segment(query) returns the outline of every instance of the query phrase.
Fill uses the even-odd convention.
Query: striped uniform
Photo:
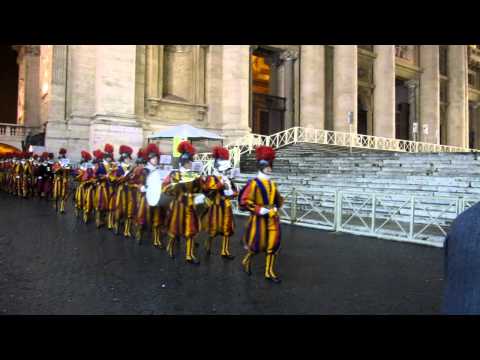
[[[283,204],[283,199],[279,193],[276,185],[272,180],[256,178],[248,182],[240,200],[240,205],[248,209],[251,213],[243,240],[249,251],[253,253],[265,252],[268,254],[274,254],[279,250],[281,241],[280,222],[278,213],[272,214],[272,213],[262,216],[258,214],[261,207],[271,208],[276,207],[278,210]]]
[[[176,237],[180,236],[187,237],[193,237],[197,235],[200,229],[198,216],[195,211],[194,202],[195,195],[202,192],[200,181],[199,177],[191,182],[180,183],[181,180],[189,176],[184,174],[179,171],[173,171],[167,178],[164,184],[165,192],[175,198],[170,204],[169,209],[169,213],[167,217],[167,229],[169,237]]]
[[[121,223],[127,221],[128,196],[128,192],[129,192],[127,183],[128,179],[125,175],[130,168],[130,164],[122,163],[116,168],[116,174],[117,182],[115,196],[115,204],[113,209],[114,213],[114,226],[117,233]]]
[[[212,203],[208,210],[202,219],[202,229],[206,231],[210,237],[216,237],[217,235],[228,236],[232,236],[234,232],[233,210],[232,209],[231,197],[235,197],[236,193],[231,196],[226,196],[223,191],[224,189],[224,185],[221,176],[216,176],[212,175],[206,177],[201,183],[203,191],[212,202]]]

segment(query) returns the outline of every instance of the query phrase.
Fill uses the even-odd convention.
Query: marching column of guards
[[[183,239],[185,244],[185,262],[196,265],[200,263],[195,254],[195,239],[201,231],[206,232],[205,253],[208,257],[212,253],[215,238],[221,237],[219,256],[230,261],[235,258],[230,252],[230,240],[235,228],[232,201],[238,197],[240,209],[251,213],[243,237],[244,247],[247,252],[242,261],[242,267],[247,274],[251,275],[251,263],[253,256],[261,252],[266,253],[265,278],[276,283],[281,280],[273,271],[280,247],[281,237],[278,210],[283,204],[283,200],[274,181],[270,177],[276,152],[271,148],[263,146],[256,149],[259,172],[256,178],[250,180],[239,192],[229,173],[232,169],[228,149],[220,147],[213,148],[214,167],[211,174],[206,175],[191,171],[196,150],[187,140],[178,145],[179,159],[179,169],[167,171],[160,162],[161,153],[157,145],[151,144],[138,152],[134,162],[132,157],[133,149],[126,145],[120,145],[118,161],[115,161],[114,147],[107,143],[103,150],[97,149],[91,154],[87,151],[81,151],[81,161],[74,166],[67,157],[67,150],[62,148],[56,159],[53,153],[45,152],[39,155],[25,152],[14,152],[0,155],[0,190],[20,198],[37,198],[43,201],[50,201],[58,213],[65,214],[67,200],[71,197],[75,215],[85,223],[94,221],[97,228],[105,227],[117,235],[122,235],[126,238],[134,237],[137,243],[141,243],[147,230],[151,233],[152,245],[159,250],[165,246],[169,256],[174,259],[176,242]],[[158,185],[164,195],[170,199],[167,203],[150,204],[146,197],[150,185],[148,178],[157,171],[163,174]]]

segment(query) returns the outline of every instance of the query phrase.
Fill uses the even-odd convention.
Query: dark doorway
[[[411,140],[410,117],[410,106],[408,102],[408,89],[404,81],[400,79],[396,79],[395,97],[396,99],[396,112],[395,121],[396,135],[396,139]]]
[[[276,92],[277,84],[275,82],[277,69],[275,65],[277,56],[275,52],[260,48],[253,52],[251,59],[252,69],[252,123],[252,131],[257,134],[266,135],[270,135],[280,131],[284,130],[285,98],[276,96]]]
[[[475,148],[479,145],[476,142],[476,135],[478,130],[477,125],[476,110],[476,106],[471,102],[469,102],[469,114],[468,112],[469,120],[469,145],[468,143],[469,148]]]
[[[357,120],[357,133],[360,134],[368,135],[368,110],[364,105],[360,99],[361,98],[358,98],[357,105],[357,113],[358,111]]]
[[[6,123],[15,124],[17,120],[18,82],[18,75],[17,54],[11,45],[0,45],[0,123]]]

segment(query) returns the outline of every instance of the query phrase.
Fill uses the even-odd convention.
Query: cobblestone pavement
[[[443,254],[442,249],[283,225],[283,245],[277,265],[277,272],[284,280],[279,286],[263,280],[264,256],[256,256],[253,261],[253,274],[250,278],[242,272],[240,262],[243,251],[239,239],[245,222],[245,218],[238,218],[237,233],[232,240],[232,253],[238,256],[234,261],[223,260],[218,255],[220,239],[215,243],[215,255],[207,259],[203,250],[204,235],[197,238],[201,246],[195,251],[202,264],[197,267],[184,263],[184,242],[179,245],[176,260],[169,259],[164,250],[153,249],[148,240],[140,247],[131,239],[115,236],[105,229],[98,231],[93,224],[85,225],[74,217],[70,205],[65,216],[56,215],[51,205],[39,200],[21,200],[0,192],[0,314],[7,314],[434,314],[439,312],[443,282]]]

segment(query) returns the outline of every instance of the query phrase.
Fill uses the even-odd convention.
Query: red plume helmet
[[[130,147],[125,145],[121,145],[119,151],[120,155],[126,154],[130,157],[133,152],[133,149]]]
[[[259,146],[256,150],[256,158],[259,163],[260,168],[262,168],[266,167],[267,162],[269,166],[273,166],[273,162],[275,158],[275,151],[272,147],[266,146]]]
[[[81,151],[81,157],[86,161],[90,161],[92,158],[91,154],[89,152],[85,151]]]
[[[228,149],[225,148],[220,146],[217,146],[213,148],[213,156],[215,159],[224,160],[229,160],[230,155]]]
[[[137,154],[137,158],[145,159],[146,157],[145,153],[145,149],[141,148],[141,150],[140,148]]]
[[[68,151],[64,148],[62,148],[59,150],[59,154],[61,155],[65,155],[67,152]]]
[[[102,160],[104,156],[104,153],[99,149],[98,149],[93,152],[94,157],[98,160]]]
[[[109,144],[106,144],[104,148],[104,152],[109,154],[113,154],[114,153],[114,149],[113,145]]]
[[[192,157],[196,154],[196,150],[194,146],[188,141],[182,141],[178,146],[177,151],[183,154],[187,153],[188,154]]]
[[[146,153],[148,157],[149,158],[155,156],[160,156],[160,151],[157,145],[153,143],[148,144],[148,145],[146,149]]]

